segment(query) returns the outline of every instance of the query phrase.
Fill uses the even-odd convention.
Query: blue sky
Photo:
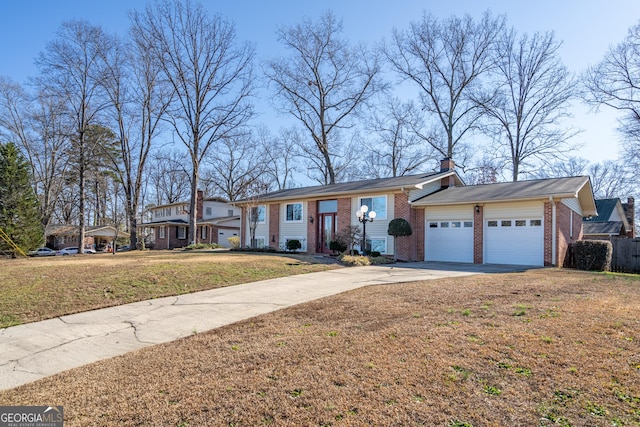
[[[239,39],[256,43],[258,59],[280,54],[275,34],[277,27],[296,24],[305,17],[316,18],[329,8],[343,21],[346,36],[353,42],[377,43],[383,39],[389,39],[393,28],[403,29],[416,20],[427,10],[440,17],[468,14],[477,17],[488,8],[495,14],[505,14],[509,25],[522,32],[554,30],[557,38],[563,42],[561,53],[564,62],[570,70],[577,73],[599,60],[610,45],[615,45],[624,38],[629,27],[640,21],[640,0],[539,0],[535,2],[458,0],[437,1],[323,0],[312,2],[308,0],[274,0],[268,1],[224,0],[203,0],[202,4],[213,13],[219,13],[235,23]],[[136,0],[0,0],[0,75],[7,76],[18,82],[24,82],[38,72],[33,61],[53,38],[62,21],[74,19],[83,19],[102,26],[107,31],[125,35],[128,27],[127,10],[144,8],[148,1]],[[586,145],[577,155],[595,161],[617,158],[619,137],[615,132],[615,113],[604,110],[598,113],[589,113],[585,107],[575,105],[572,125],[585,130],[577,139]]]

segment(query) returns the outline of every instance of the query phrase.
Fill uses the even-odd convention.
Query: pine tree
[[[41,215],[37,198],[33,189],[30,184],[29,165],[14,143],[0,144],[0,229],[24,252],[36,248],[44,243],[44,233],[42,227]],[[15,255],[13,248],[6,241],[0,240],[0,250]]]

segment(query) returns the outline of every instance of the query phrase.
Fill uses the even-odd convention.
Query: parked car
[[[56,251],[46,247],[42,247],[37,249],[33,251],[29,251],[28,254],[30,256],[36,256],[40,257],[47,256],[54,256],[56,255]]]
[[[62,255],[60,256],[67,255],[74,255],[79,253],[78,248],[79,247],[70,247],[59,250],[56,255]],[[85,248],[84,251],[85,254],[93,254],[97,252],[93,249]]]

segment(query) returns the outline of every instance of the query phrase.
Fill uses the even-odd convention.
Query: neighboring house
[[[246,200],[236,203],[242,207],[242,244],[250,247],[251,211],[256,212],[255,237],[257,245],[279,249],[286,247],[287,240],[296,239],[302,241],[302,250],[311,253],[330,253],[329,243],[338,232],[348,225],[362,227],[355,214],[362,204],[377,212],[375,220],[366,225],[367,247],[387,255],[396,254],[402,260],[535,265],[563,265],[568,245],[582,237],[582,217],[597,215],[590,179],[586,176],[465,186],[455,170],[453,161],[446,159],[441,162],[441,172],[283,190],[263,195],[255,200]],[[412,236],[398,238],[398,248],[387,234],[389,220],[403,217],[412,225]]]
[[[48,225],[45,230],[46,246],[53,249],[60,249],[78,245],[79,230],[79,226],[75,225]],[[116,236],[120,238],[129,238],[129,233],[119,230],[112,226],[87,226],[85,229],[84,247],[99,250],[103,250],[108,245],[112,243]]]
[[[181,248],[189,245],[188,237],[189,233],[189,201],[150,207],[151,221],[140,225],[143,235],[150,236],[145,240],[148,247],[155,249],[168,249]],[[196,223],[197,228],[196,237],[197,243],[214,243],[226,247],[231,247],[228,238],[239,235],[240,225],[240,209],[230,204],[226,200],[219,198],[204,198],[202,191],[198,191]]]
[[[595,200],[598,215],[583,218],[584,222],[583,234],[585,239],[609,239],[615,236],[635,237],[635,229],[634,225],[635,217],[635,206],[633,197],[629,197],[626,203],[622,203],[619,198],[603,199]]]

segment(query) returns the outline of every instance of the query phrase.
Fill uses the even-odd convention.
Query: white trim
[[[302,201],[300,201],[296,202],[284,203],[283,206],[284,211],[283,214],[283,222],[286,223],[300,223],[304,222],[305,215],[304,204]],[[288,221],[287,216],[287,207],[290,205],[300,205],[301,210],[300,215],[301,215],[300,220],[293,219]]]
[[[372,199],[372,205],[373,203],[373,199],[378,198],[384,198],[384,206],[385,212],[384,216],[380,215],[379,211],[376,211],[377,216],[376,216],[375,220],[387,220],[389,213],[389,207],[388,194],[379,194],[373,195],[362,196],[358,198],[358,203],[357,210],[363,205],[362,199],[368,198]],[[375,208],[373,206],[369,209],[375,211]]]

